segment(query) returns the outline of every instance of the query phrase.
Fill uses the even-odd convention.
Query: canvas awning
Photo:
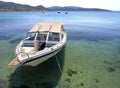
[[[61,32],[63,29],[63,25],[61,23],[57,22],[39,22],[41,23],[37,23],[29,32],[32,32],[43,31],[56,32]]]

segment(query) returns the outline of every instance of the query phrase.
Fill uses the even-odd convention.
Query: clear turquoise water
[[[83,12],[68,12],[68,14],[65,14],[65,12],[58,13],[56,12],[47,12],[43,13],[39,12],[0,12],[0,68],[0,86],[7,87],[5,86],[15,87],[22,88],[20,87],[37,88],[92,88],[119,88],[120,86],[119,81],[120,83],[120,77],[119,79],[120,73],[120,38],[120,12],[92,12],[87,11]],[[42,21],[57,21],[63,23],[66,31],[67,33],[67,42],[65,47],[58,55],[62,69],[63,69],[63,74],[61,74],[56,63],[55,57],[54,57],[38,66],[34,67],[29,67],[25,66],[17,68],[8,68],[7,65],[11,59],[12,60],[15,57],[14,52],[15,47],[18,42],[22,39],[27,31],[34,26],[34,24]]]

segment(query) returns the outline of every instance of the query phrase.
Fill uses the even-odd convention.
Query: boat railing
[[[24,52],[20,52],[16,54],[16,57],[19,62],[22,62],[22,60],[20,60],[19,55],[22,54],[22,55],[27,57],[28,58],[29,58],[29,54]]]

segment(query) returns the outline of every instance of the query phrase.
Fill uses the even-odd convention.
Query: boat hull
[[[36,58],[31,59],[26,61],[21,64],[21,65],[25,65],[36,66],[41,63],[47,60],[57,54],[61,49],[61,48],[57,50],[49,53],[42,56],[39,56]]]
[[[63,47],[65,45],[66,41],[66,31],[65,33],[64,28],[62,24],[58,22],[52,23],[46,22],[42,22],[37,24],[28,32],[26,37],[17,45],[16,50],[16,58],[11,61],[8,65],[10,67],[17,67],[22,65],[26,65],[35,66],[47,60],[58,53]]]

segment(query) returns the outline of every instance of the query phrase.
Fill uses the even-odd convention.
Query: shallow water
[[[91,12],[87,11],[83,12],[69,12],[66,15],[64,11],[58,14],[57,12],[47,12],[43,13],[39,12],[1,12],[0,15],[0,71],[0,86],[3,86],[3,88],[7,86],[12,87],[18,87],[37,88],[35,87],[42,88],[82,88],[80,87],[87,88],[119,88],[120,86],[119,81],[120,83],[120,44],[119,40],[120,36],[120,13],[118,12]],[[35,67],[29,67],[25,66],[18,68],[8,68],[7,65],[10,61],[11,60],[15,57],[14,52],[16,45],[24,36],[27,31],[36,23],[41,21],[57,21],[63,23],[66,31],[67,33],[67,37],[68,39],[66,44],[62,51],[58,54],[58,58],[59,58],[61,66],[63,70],[63,74],[61,74],[56,62],[55,57],[54,57],[47,61]]]

